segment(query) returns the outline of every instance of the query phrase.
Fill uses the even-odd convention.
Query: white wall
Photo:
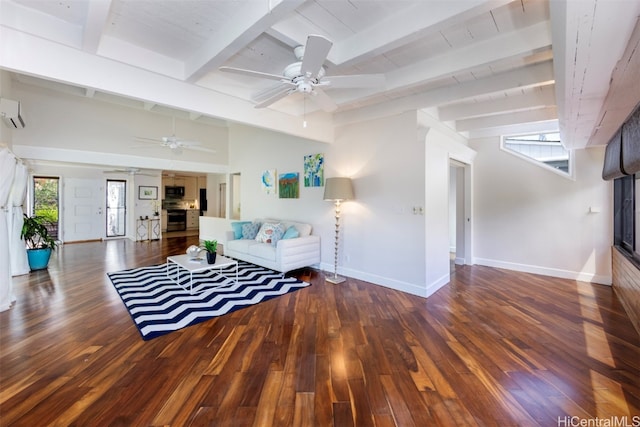
[[[236,126],[230,128],[230,171],[242,173],[242,219],[272,217],[310,222],[321,239],[321,268],[333,272],[334,248],[334,205],[323,200],[324,187],[304,188],[302,179],[304,155],[320,153],[325,154],[325,177],[348,176],[353,179],[355,200],[344,203],[342,207],[339,265],[339,273],[420,295],[426,295],[425,285],[424,216],[413,214],[413,206],[424,206],[424,142],[418,142],[416,136],[416,114],[407,114],[342,127],[336,131],[336,142],[331,145],[246,127]],[[278,174],[288,172],[299,172],[301,177],[300,199],[279,199],[277,195],[266,195],[260,189],[260,174],[267,169],[276,169]]]
[[[336,130],[336,141],[327,153],[326,160],[327,176],[349,176],[353,179],[355,200],[343,205],[343,243],[340,263],[346,275],[419,295],[426,295],[425,272],[425,228],[424,215],[414,214],[414,208],[425,208],[425,140],[418,140],[416,112],[344,126]],[[333,242],[332,209],[325,212],[323,224],[324,242]],[[322,259],[329,267],[333,261],[333,245],[324,243]]]
[[[12,96],[21,102],[27,124],[24,129],[13,131],[13,143],[16,154],[22,157],[45,160],[87,163],[118,166],[210,173],[225,173],[228,160],[227,143],[227,128],[207,125],[186,119],[176,118],[176,136],[201,142],[203,146],[217,150],[213,153],[190,150],[183,150],[182,154],[175,154],[169,149],[158,144],[139,142],[136,137],[158,139],[173,133],[172,116],[75,95],[65,94],[14,83]]]
[[[240,206],[240,217],[244,220],[270,217],[311,222],[315,227],[322,215],[319,210],[327,209],[330,205],[322,200],[324,187],[303,187],[303,167],[304,155],[320,153],[325,153],[330,146],[327,144],[276,133],[270,131],[242,126],[231,126],[229,130],[230,159],[229,170],[233,173],[241,173]],[[276,169],[277,174],[297,171],[300,175],[300,199],[280,199],[278,194],[265,194],[261,189],[261,173],[268,169]]]
[[[4,98],[13,99],[11,94],[12,92],[12,85],[10,77],[9,72],[0,69],[0,98]],[[0,144],[3,144],[11,148],[12,144],[12,131],[2,120],[0,123]]]
[[[479,264],[568,278],[607,284],[611,283],[610,248],[612,237],[611,184],[600,179],[605,149],[600,147],[575,151],[576,177],[574,181],[545,170],[500,150],[497,138],[472,141],[471,146],[478,152],[473,172],[475,197],[474,210],[475,223],[474,248],[475,262]],[[590,207],[600,209],[600,213],[590,213]]]

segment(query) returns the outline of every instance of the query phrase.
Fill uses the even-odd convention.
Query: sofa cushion
[[[277,241],[281,239],[284,232],[283,226],[279,223],[274,223],[266,222],[262,224],[262,225],[255,239],[257,242],[264,243],[269,243],[275,245]]]
[[[311,224],[293,221],[289,221],[272,218],[263,218],[261,219],[256,219],[256,221],[265,222],[270,222],[275,223],[280,222],[283,226],[284,230],[287,230],[290,226],[294,226],[299,232],[299,237],[305,237],[311,235],[312,229]]]
[[[237,221],[231,223],[231,226],[234,233],[235,239],[241,239],[243,238],[242,231],[244,225],[246,224],[250,224],[252,222],[248,221]]]
[[[253,222],[253,223],[244,224],[242,227],[242,239],[249,239],[254,240],[261,226],[261,223],[257,222]]]
[[[258,243],[254,241],[254,243],[248,247],[248,253],[252,256],[272,261],[276,261],[276,250],[274,246],[269,243]]]
[[[299,233],[299,236],[302,237],[308,236],[311,234],[311,230],[312,228],[310,224],[295,222],[291,224],[296,228]]]
[[[282,237],[282,239],[287,239],[296,238],[300,236],[300,234],[296,227],[292,225],[288,228]]]
[[[249,253],[250,246],[258,244],[255,240],[251,239],[239,239],[235,240],[231,240],[226,242],[225,247],[230,250],[243,253]]]

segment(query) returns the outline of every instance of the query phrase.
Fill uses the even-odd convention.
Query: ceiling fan
[[[336,110],[338,105],[325,93],[324,89],[333,88],[366,88],[384,85],[386,77],[382,74],[374,74],[331,76],[325,76],[326,70],[323,65],[333,44],[330,40],[320,35],[309,35],[306,42],[305,46],[298,46],[293,50],[298,61],[287,66],[284,70],[282,75],[273,74],[225,66],[218,68],[222,71],[279,81],[277,85],[254,94],[253,99],[257,104],[254,108],[264,108],[287,96],[295,93],[310,94],[310,98],[322,109],[329,112]]]
[[[165,136],[156,139],[152,138],[138,137],[134,138],[139,142],[148,143],[153,143],[161,145],[161,146],[170,148],[173,153],[177,154],[181,154],[183,149],[187,149],[212,153],[216,153],[216,150],[204,147],[202,147],[200,142],[182,139],[175,136],[175,117],[173,117],[172,136]]]
[[[142,170],[138,168],[134,168],[130,167],[131,168],[120,169],[116,169],[102,172],[108,174],[128,174],[133,176],[136,175],[140,175],[153,177],[157,177],[159,175],[155,174],[152,174],[143,172]]]

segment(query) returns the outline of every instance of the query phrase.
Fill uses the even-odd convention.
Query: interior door
[[[105,236],[104,229],[104,184],[102,180],[95,179],[67,178],[64,181],[64,185],[62,193],[63,197],[63,214],[62,212],[64,226],[63,231],[65,242],[92,240],[97,240],[101,239]]]

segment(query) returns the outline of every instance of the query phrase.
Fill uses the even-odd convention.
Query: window
[[[46,228],[51,236],[57,240],[59,237],[59,201],[60,197],[59,186],[59,178],[55,177],[49,177],[37,176],[33,178],[33,215],[44,218]]]
[[[106,237],[118,237],[125,236],[126,212],[126,181],[122,180],[107,180],[107,192],[106,209],[107,213],[106,220]]]
[[[619,178],[614,181],[614,244],[620,247],[637,261],[640,262],[640,173]]]
[[[566,176],[572,176],[572,159],[571,152],[565,149],[560,140],[560,136],[557,131],[552,133],[544,133],[525,135],[518,135],[504,136],[502,142],[502,149],[534,163]]]

